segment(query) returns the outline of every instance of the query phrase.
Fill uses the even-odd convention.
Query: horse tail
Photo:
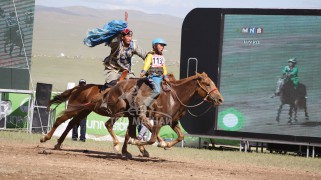
[[[72,94],[73,91],[77,90],[78,86],[75,87],[67,90],[62,93],[55,96],[54,97],[52,100],[50,100],[47,108],[49,109],[51,105],[56,104],[57,106],[62,103],[67,101]]]
[[[95,107],[96,103],[94,102],[87,102],[89,103],[79,104],[69,104],[67,109],[64,111],[62,112],[65,113],[69,113],[67,114],[72,113],[70,114],[75,113],[76,113],[86,109],[91,109]]]

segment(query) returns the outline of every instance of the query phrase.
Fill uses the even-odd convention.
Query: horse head
[[[214,106],[220,106],[223,102],[224,100],[218,89],[215,84],[208,76],[205,72],[201,73],[196,73],[198,86],[197,90],[196,90],[198,95],[202,97],[205,100],[211,103],[213,103]]]

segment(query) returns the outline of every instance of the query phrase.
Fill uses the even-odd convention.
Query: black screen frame
[[[240,14],[241,15],[289,15],[312,16],[321,16],[321,11],[316,9],[253,9],[241,8],[243,9],[235,8],[196,8],[189,13],[184,20],[182,28],[181,57],[180,78],[184,78],[187,77],[187,61],[188,57],[201,57],[208,56],[207,60],[200,59],[199,64],[198,71],[203,72],[210,73],[210,76],[219,88],[220,87],[222,56],[221,51],[222,53],[224,26],[224,16],[229,14],[234,15]],[[315,137],[274,134],[240,132],[220,130],[217,129],[218,110],[216,109],[209,112],[202,117],[194,117],[188,114],[181,119],[181,123],[183,127],[189,134],[211,137],[221,137],[240,139],[249,139],[279,141],[283,141],[295,143],[321,143],[321,138]],[[219,46],[212,46],[207,40],[201,39],[195,44],[206,44],[201,48],[197,48],[198,51],[193,50],[193,45],[189,44],[189,40],[193,34],[202,34],[213,41],[218,42]],[[198,28],[193,27],[199,25],[198,20],[208,24],[205,26]],[[204,28],[214,29],[215,34],[208,34]],[[195,108],[197,112],[202,112],[203,108]],[[194,104],[198,101],[193,100],[190,104]],[[212,51],[215,53],[209,54],[207,51]],[[199,124],[205,124],[205,127]],[[193,41],[198,39],[192,38]]]

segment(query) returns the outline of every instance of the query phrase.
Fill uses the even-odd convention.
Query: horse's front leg
[[[150,125],[152,124],[148,121],[146,116],[145,115],[141,115],[139,118],[141,119],[141,123],[142,123],[149,129],[152,134],[150,140],[146,142],[144,141],[137,141],[136,139],[135,144],[139,146],[146,145],[150,145],[155,143],[158,136],[158,133],[162,125],[162,124],[157,122],[156,120],[154,123],[154,125]]]
[[[105,126],[109,133],[113,139],[113,147],[116,152],[119,152],[120,151],[119,142],[118,138],[117,137],[113,130],[113,127],[114,123],[120,118],[112,117],[105,123]]]
[[[292,104],[290,104],[289,112],[288,116],[289,114],[289,119],[288,123],[292,123],[292,114],[294,107],[294,105]]]
[[[184,135],[179,126],[179,123],[178,122],[174,122],[171,124],[171,128],[175,131],[178,136],[178,138],[173,141],[169,142],[168,142],[166,147],[169,148],[170,148],[179,142],[180,142],[184,139]]]
[[[277,122],[279,122],[280,115],[282,110],[283,105],[282,103],[279,107],[276,119]]]
[[[162,124],[158,123],[156,122],[158,121],[154,121],[154,125],[153,126],[145,115],[141,115],[139,118],[141,119],[141,123],[152,133],[152,135],[150,140],[146,142],[142,142],[137,140],[134,142],[134,144],[139,146],[151,144],[155,143],[157,138],[158,142],[158,145],[156,146],[161,147],[165,147],[166,145],[165,141],[161,138],[158,134],[159,131],[162,126]],[[159,126],[158,131],[157,133],[153,133],[155,131],[154,126]],[[154,136],[153,142],[151,141]],[[154,137],[155,135],[156,137],[156,138]]]

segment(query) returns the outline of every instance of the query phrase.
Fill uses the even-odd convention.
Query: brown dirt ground
[[[313,173],[306,171],[300,171],[285,169],[279,169],[271,167],[260,167],[253,165],[246,165],[239,163],[209,163],[204,160],[200,160],[191,158],[173,157],[168,153],[168,157],[164,158],[151,157],[149,158],[141,157],[134,154],[133,159],[126,159],[113,152],[105,152],[93,149],[87,150],[77,147],[64,147],[63,150],[53,150],[52,144],[33,144],[13,142],[0,141],[0,179],[150,179],[154,178],[163,179],[235,179],[239,180],[244,179],[289,179],[293,180],[298,179],[321,179],[321,173]]]

